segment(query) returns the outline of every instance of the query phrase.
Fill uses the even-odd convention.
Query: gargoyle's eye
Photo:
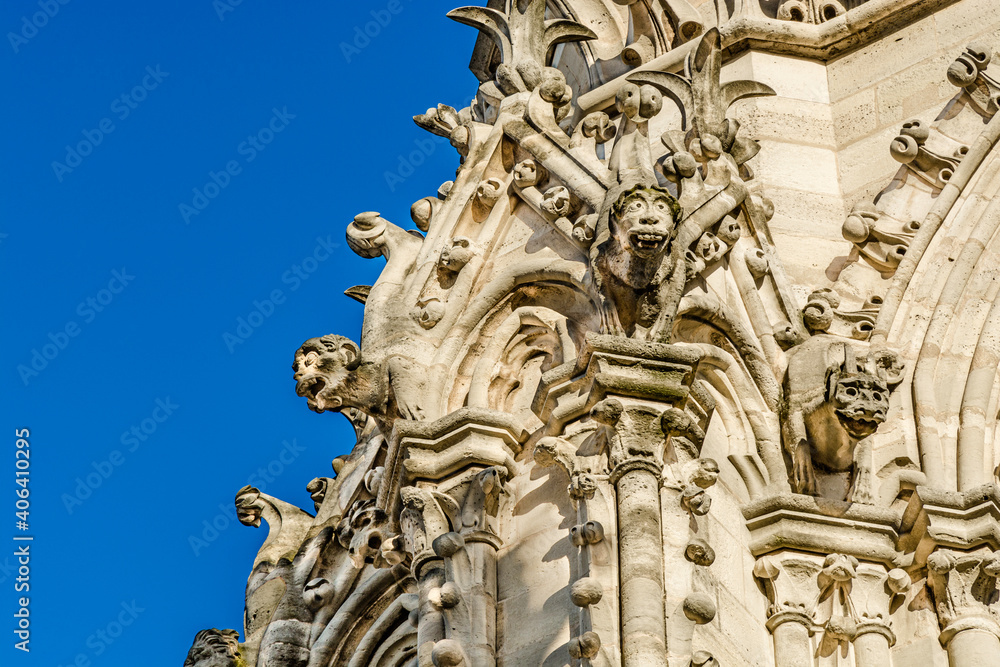
[[[303,362],[305,366],[311,366],[315,364],[319,357],[319,355],[315,352],[309,352],[305,357]]]
[[[882,397],[881,393],[877,392],[873,392],[872,396],[875,401],[881,401]]]
[[[665,203],[661,201],[658,201],[656,205],[657,209],[662,210],[666,210],[667,207]]]
[[[637,211],[641,209],[642,207],[642,202],[637,200],[630,203],[629,208],[630,211]]]
[[[856,397],[858,395],[858,391],[856,388],[852,387],[846,387],[845,392],[848,396],[852,397]]]

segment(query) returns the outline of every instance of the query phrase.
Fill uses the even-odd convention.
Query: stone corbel
[[[974,43],[968,45],[965,50],[951,65],[947,71],[947,77],[950,83],[964,90],[970,97],[981,114],[988,118],[992,118],[1000,108],[1000,82],[985,73],[992,59],[992,48],[985,44]]]
[[[968,151],[968,146],[955,143],[950,156],[936,152],[925,146],[930,136],[930,129],[920,119],[913,119],[903,124],[900,134],[893,141],[890,147],[890,153],[895,160],[905,165],[916,175],[934,187],[941,188],[947,183]]]
[[[893,274],[906,252],[920,225],[916,220],[900,226],[899,232],[886,231],[880,224],[881,215],[872,202],[863,200],[856,204],[842,226],[842,233],[845,238],[856,246],[861,257],[880,273],[889,275]]]
[[[963,492],[947,492],[925,486],[918,480],[911,488],[907,504],[901,519],[899,549],[912,554],[915,564],[923,564],[934,550],[939,547],[967,551],[984,545],[995,550],[1000,549],[1000,486],[989,484]]]
[[[881,297],[871,297],[859,311],[845,311],[839,310],[841,303],[840,296],[832,289],[824,288],[810,294],[802,311],[803,323],[810,334],[833,334],[858,340],[867,340],[873,330],[881,301]]]
[[[528,432],[516,419],[504,413],[476,408],[463,408],[433,422],[399,421],[392,435],[387,456],[387,479],[379,493],[379,501],[387,507],[392,501],[392,496],[400,487],[414,484],[418,481],[441,482],[472,466],[482,469],[498,466],[505,468],[512,477],[516,471],[514,459],[522,450]]]

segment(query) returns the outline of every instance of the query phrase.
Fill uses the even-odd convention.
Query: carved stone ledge
[[[398,422],[390,442],[389,460],[394,462],[398,474],[402,471],[407,481],[423,480],[438,481],[469,465],[490,466],[503,466],[514,475],[514,460],[521,452],[528,433],[518,420],[509,414],[474,408],[464,408],[432,422]]]
[[[578,360],[556,367],[544,375],[532,409],[547,424],[546,431],[555,434],[569,421],[584,414],[600,401],[609,396],[656,401],[684,408],[703,430],[715,406],[712,397],[694,380],[701,352],[684,346],[646,342],[612,336],[589,334]]]
[[[985,545],[993,549],[1000,549],[1000,487],[994,484],[988,484],[966,492],[949,492],[937,490],[926,486],[917,486],[903,514],[900,531],[903,535],[899,545],[906,551],[913,551],[916,564],[923,564],[931,552],[938,547],[966,550]]]
[[[868,561],[879,562],[891,567],[898,564],[902,557],[897,548],[900,518],[898,512],[868,505],[828,500],[797,494],[782,494],[752,502],[742,509],[750,535],[750,551],[757,556],[784,549],[791,549],[822,554],[840,553]]]

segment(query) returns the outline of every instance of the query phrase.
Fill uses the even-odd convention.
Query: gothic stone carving
[[[198,632],[191,648],[184,662],[184,667],[247,667],[247,663],[242,658],[238,646],[239,633],[234,630],[209,629]]]
[[[365,361],[357,344],[345,337],[332,334],[307,340],[296,353],[293,368],[297,394],[306,398],[310,408],[316,412],[339,411],[349,408],[357,408],[372,416],[384,426],[398,418],[417,419],[421,416],[421,375],[418,371],[419,365],[414,361],[400,357],[392,357],[382,364]]]
[[[889,405],[890,386],[899,383],[901,370],[893,355],[880,356],[876,355],[862,356],[852,344],[836,337],[821,334],[790,350],[785,385],[784,425],[786,446],[792,459],[792,484],[795,491],[814,495],[818,493],[816,470],[831,472],[850,472],[852,476],[851,496],[858,500],[872,501],[872,489],[863,487],[862,472],[855,467],[855,453],[858,443],[871,436],[886,418]]]

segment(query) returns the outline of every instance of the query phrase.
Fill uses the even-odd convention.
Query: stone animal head
[[[318,338],[310,338],[296,352],[293,367],[297,395],[307,398],[309,408],[318,413],[328,410],[337,412],[344,407],[345,399],[351,394],[349,386],[352,382],[352,372],[359,368],[361,351],[357,344],[345,337],[331,334]]]
[[[851,581],[856,577],[859,564],[858,559],[853,556],[838,554],[830,554],[825,558],[821,574],[821,578],[831,583],[845,583]]]
[[[474,254],[474,249],[471,239],[460,236],[452,239],[450,245],[446,245],[442,250],[439,259],[438,266],[441,270],[452,273],[457,273],[471,260]]]
[[[360,569],[370,564],[377,568],[382,568],[388,565],[383,556],[383,545],[393,537],[388,528],[388,517],[384,511],[375,507],[375,500],[355,501],[337,529],[338,542],[346,548],[354,567]]]
[[[612,207],[610,224],[614,242],[623,250],[640,258],[648,260],[660,258],[668,252],[676,230],[676,221],[680,214],[680,208],[675,198],[666,191],[659,188],[638,186],[623,193]]]
[[[232,630],[205,629],[197,633],[191,648],[184,662],[184,667],[245,667],[246,663],[242,658],[238,648],[239,632]]]
[[[889,407],[889,389],[886,382],[877,375],[863,371],[851,372],[842,370],[831,374],[828,384],[828,398],[841,425],[853,439],[860,440],[873,434],[881,423],[886,420]]]
[[[263,511],[263,505],[260,501],[261,492],[249,484],[238,491],[235,501],[238,519],[243,525],[255,527],[259,527],[261,523],[261,519]]]

